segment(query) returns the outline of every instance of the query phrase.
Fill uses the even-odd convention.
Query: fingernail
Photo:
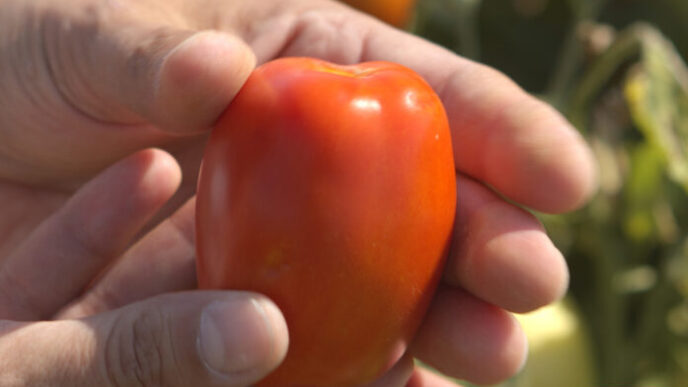
[[[154,80],[154,96],[157,97],[160,93],[161,81],[163,74],[163,70],[166,64],[170,58],[174,56],[175,53],[182,51],[187,47],[192,45],[194,41],[200,39],[198,38],[204,36],[200,33],[194,33],[183,40],[168,52],[165,56],[160,59]]]
[[[236,73],[249,73],[255,64],[255,60],[240,60],[244,56],[253,54],[239,39],[232,35],[213,31],[201,31],[187,37],[168,52],[160,61],[155,79],[155,93],[156,97],[161,91],[164,73],[169,62],[174,61],[178,62],[171,74],[166,74],[173,83],[182,84],[196,81],[196,72],[213,70],[213,64],[223,68],[228,66]],[[204,58],[201,62],[193,58]],[[178,52],[183,54],[178,56]]]
[[[198,340],[198,349],[202,360],[211,371],[226,375],[240,373],[267,366],[273,361],[276,341],[275,322],[282,318],[278,309],[270,302],[257,300],[253,298],[238,297],[234,299],[213,302],[206,307],[202,313],[200,321],[200,330]]]

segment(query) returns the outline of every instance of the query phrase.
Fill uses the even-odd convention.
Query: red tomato
[[[309,58],[288,58],[271,62],[257,68],[217,124],[207,146],[198,188],[197,211],[198,278],[200,287],[251,290],[268,295],[282,310],[290,332],[290,345],[286,359],[260,386],[356,386],[379,376],[399,358],[419,326],[435,290],[450,241],[456,202],[455,172],[448,123],[440,99],[420,77],[410,70],[392,63],[374,62],[351,66],[340,66]]]
[[[410,18],[417,0],[342,0],[345,2],[388,23],[398,27],[402,27],[406,25]]]

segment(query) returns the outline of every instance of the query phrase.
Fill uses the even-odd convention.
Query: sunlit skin
[[[284,313],[290,331],[290,344],[286,360],[260,386],[356,386],[379,377],[400,358],[423,318],[438,282],[449,246],[456,205],[456,185],[451,141],[446,115],[439,98],[419,76],[404,67],[386,62],[373,62],[350,66],[336,66],[317,60],[302,58],[276,60],[256,69],[214,129],[204,159],[197,200],[198,277],[200,287],[254,290],[273,299]]]

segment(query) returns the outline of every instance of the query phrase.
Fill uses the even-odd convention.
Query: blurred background
[[[571,271],[571,287],[566,300],[520,318],[530,340],[530,358],[523,372],[502,386],[534,387],[639,386],[688,386],[688,71],[685,64],[688,57],[688,0],[349,0],[357,5],[393,24],[445,46],[459,54],[500,69],[527,90],[554,105],[575,124],[593,148],[600,166],[601,189],[591,203],[579,212],[558,216],[538,215],[566,257]]]

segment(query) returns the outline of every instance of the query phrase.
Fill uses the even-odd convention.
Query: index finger
[[[510,199],[539,211],[554,213],[572,210],[584,204],[596,189],[596,168],[591,152],[578,132],[553,108],[525,92],[507,77],[496,70],[460,57],[440,47],[415,36],[381,25],[372,26],[362,53],[361,61],[382,60],[397,62],[413,69],[423,76],[439,94],[445,105],[451,127],[456,166],[458,170],[491,186]]]

